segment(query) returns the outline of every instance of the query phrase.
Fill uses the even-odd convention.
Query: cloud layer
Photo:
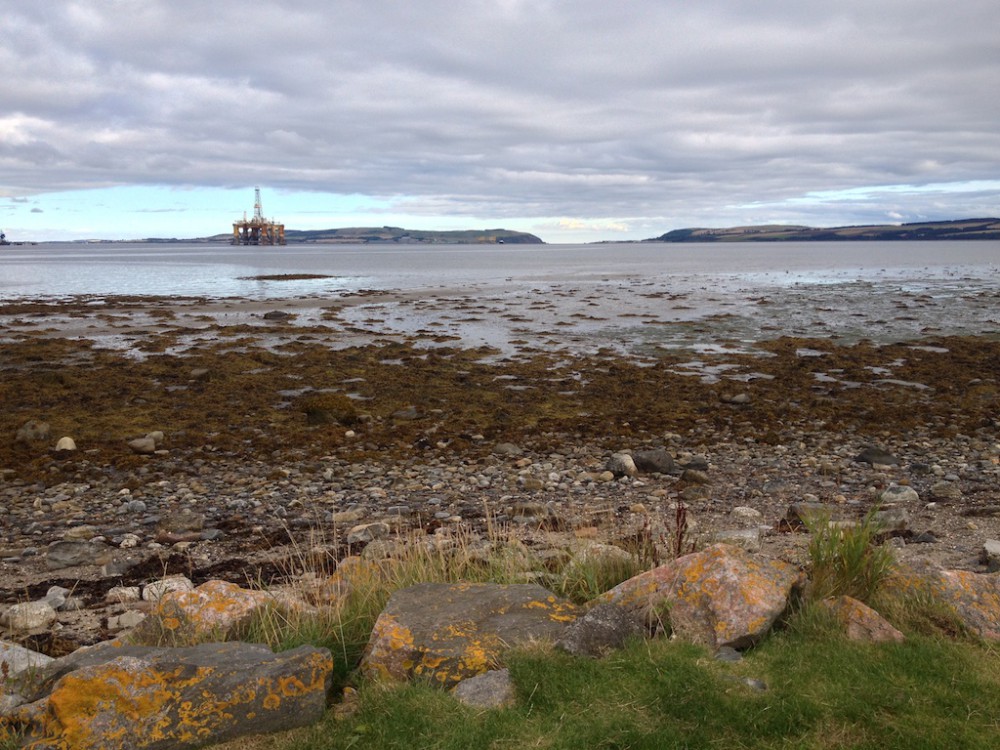
[[[378,0],[194,1],[79,0],[55,3],[0,0],[4,20],[0,68],[5,71],[0,119],[0,195],[13,197],[126,185],[238,188],[259,184],[277,189],[366,196],[390,203],[400,214],[557,222],[653,234],[680,225],[799,220],[816,225],[1000,213],[1000,49],[995,0],[788,2],[608,0],[424,0],[418,4]]]

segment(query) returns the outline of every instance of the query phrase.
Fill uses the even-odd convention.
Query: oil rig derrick
[[[266,219],[263,215],[260,188],[255,186],[255,194],[254,213],[252,218],[248,219],[245,212],[242,220],[233,222],[233,236],[231,245],[286,245],[285,228],[283,224]]]

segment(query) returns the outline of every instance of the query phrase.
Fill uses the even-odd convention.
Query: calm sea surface
[[[142,244],[8,246],[0,249],[0,300],[87,295],[147,295],[268,298],[321,295],[362,288],[406,291],[484,285],[497,288],[536,284],[601,282],[624,278],[649,280],[771,286],[789,284],[826,284],[852,280],[921,284],[967,277],[972,283],[996,286],[1000,280],[1000,241],[964,241],[956,242],[810,243],[769,244],[739,243],[720,245],[638,244],[575,245],[337,246],[238,247],[197,244],[156,245]],[[262,274],[325,274],[334,278],[301,282],[267,283],[251,279]]]
[[[711,351],[738,349],[777,335],[896,341],[965,334],[1000,336],[1000,241],[818,243],[702,245],[641,244],[498,246],[289,246],[283,248],[145,244],[13,246],[0,249],[0,301],[85,299],[99,312],[103,300],[120,295],[225,300],[217,321],[224,325],[261,323],[259,311],[236,312],[234,297],[260,309],[294,305],[296,326],[331,327],[331,346],[357,342],[357,336],[444,337],[471,345],[486,344],[508,352],[520,345],[578,351],[606,348],[642,355],[678,348]],[[257,276],[318,273],[328,278],[302,280],[263,280]],[[102,345],[129,347],[129,339],[111,330]],[[16,313],[0,318],[0,326],[32,325],[33,318],[18,319]],[[48,316],[47,323],[68,330],[81,321]],[[339,301],[336,324],[323,311]],[[78,335],[100,337],[90,323]],[[186,326],[205,325],[192,318]]]

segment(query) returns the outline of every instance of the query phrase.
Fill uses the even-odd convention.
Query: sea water
[[[356,302],[341,316],[359,325],[367,319],[378,319],[378,333],[405,335],[434,329],[472,344],[497,345],[518,337],[539,341],[575,340],[581,347],[606,346],[632,351],[723,342],[736,345],[782,334],[856,339],[895,340],[954,334],[1000,335],[1000,241],[892,242],[671,244],[639,243],[568,245],[299,245],[260,247],[175,243],[114,243],[11,246],[0,249],[0,302],[141,296],[262,301],[315,300],[316,307],[352,297]],[[359,305],[358,292],[397,294],[401,299]],[[272,280],[260,277],[313,274],[322,278]]]

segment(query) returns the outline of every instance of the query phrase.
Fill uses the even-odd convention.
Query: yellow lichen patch
[[[81,669],[64,677],[49,696],[48,707],[50,721],[45,734],[58,738],[61,747],[72,748],[93,747],[99,740],[116,742],[124,738],[128,724],[141,724],[146,729],[144,733],[154,738],[162,736],[165,708],[177,699],[177,693],[162,673],[149,669],[149,665],[136,659],[125,657],[99,667]],[[121,719],[113,726],[95,724],[93,717],[97,714],[108,714],[109,710]]]
[[[263,707],[269,710],[275,710],[281,705],[281,699],[276,693],[270,693],[264,698]]]
[[[266,650],[235,644],[217,644],[200,651],[192,649],[152,649],[147,657],[122,656],[104,664],[77,669],[59,680],[49,696],[40,723],[47,747],[62,750],[127,750],[147,748],[162,750],[193,745],[201,746],[253,717],[285,711],[287,718],[279,715],[276,725],[290,728],[301,724],[300,710],[309,706],[315,719],[322,713],[333,662],[329,651],[307,648],[272,657]],[[225,664],[231,653],[238,661],[227,667],[193,663],[192,659]],[[285,700],[296,701],[292,707],[284,708]]]

